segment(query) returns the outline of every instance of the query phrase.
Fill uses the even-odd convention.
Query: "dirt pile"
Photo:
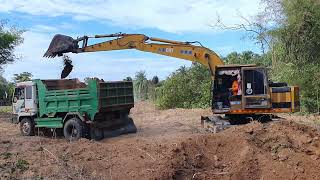
[[[210,115],[210,110],[194,109],[190,110],[176,109],[162,111],[158,110],[150,103],[138,103],[132,111],[132,116],[138,128],[138,133],[103,140],[98,142],[82,139],[77,142],[66,142],[63,138],[41,137],[24,137],[20,136],[17,125],[11,124],[4,118],[0,120],[0,178],[25,178],[72,179],[317,179],[320,175],[320,143],[318,131],[314,128],[289,121],[282,121],[263,124],[257,122],[230,128],[218,134],[211,134],[203,132],[200,127],[200,115]]]
[[[317,179],[320,175],[320,169],[319,160],[320,156],[319,143],[319,134],[315,129],[292,122],[283,121],[265,124],[257,123],[253,123],[227,130],[219,134],[213,135],[201,135],[189,138],[179,144],[177,148],[172,150],[172,154],[168,161],[172,163],[167,174],[174,179],[305,179]]]

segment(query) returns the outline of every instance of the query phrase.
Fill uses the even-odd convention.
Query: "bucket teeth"
[[[71,37],[59,34],[56,34],[53,38],[50,44],[48,49],[44,55],[43,57],[52,58],[56,57],[57,56],[62,56],[64,53],[73,52],[77,49],[78,49],[78,42]]]

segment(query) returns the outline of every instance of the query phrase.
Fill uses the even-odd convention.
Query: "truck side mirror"
[[[18,101],[17,97],[14,97],[13,100],[14,104],[15,103]]]

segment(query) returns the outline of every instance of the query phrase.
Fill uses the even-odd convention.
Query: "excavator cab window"
[[[241,94],[242,96],[241,87],[242,87],[241,83],[241,79],[240,68],[228,68],[224,69],[221,69],[217,70],[217,71],[214,84],[213,95],[213,107],[215,110],[222,111],[227,111],[231,109],[233,109],[234,105],[240,105],[241,103]]]

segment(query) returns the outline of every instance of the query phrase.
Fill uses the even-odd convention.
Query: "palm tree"
[[[148,90],[148,81],[146,77],[145,71],[140,71],[136,73],[134,80],[134,87],[135,95],[137,99],[144,100],[148,98],[147,94]]]

